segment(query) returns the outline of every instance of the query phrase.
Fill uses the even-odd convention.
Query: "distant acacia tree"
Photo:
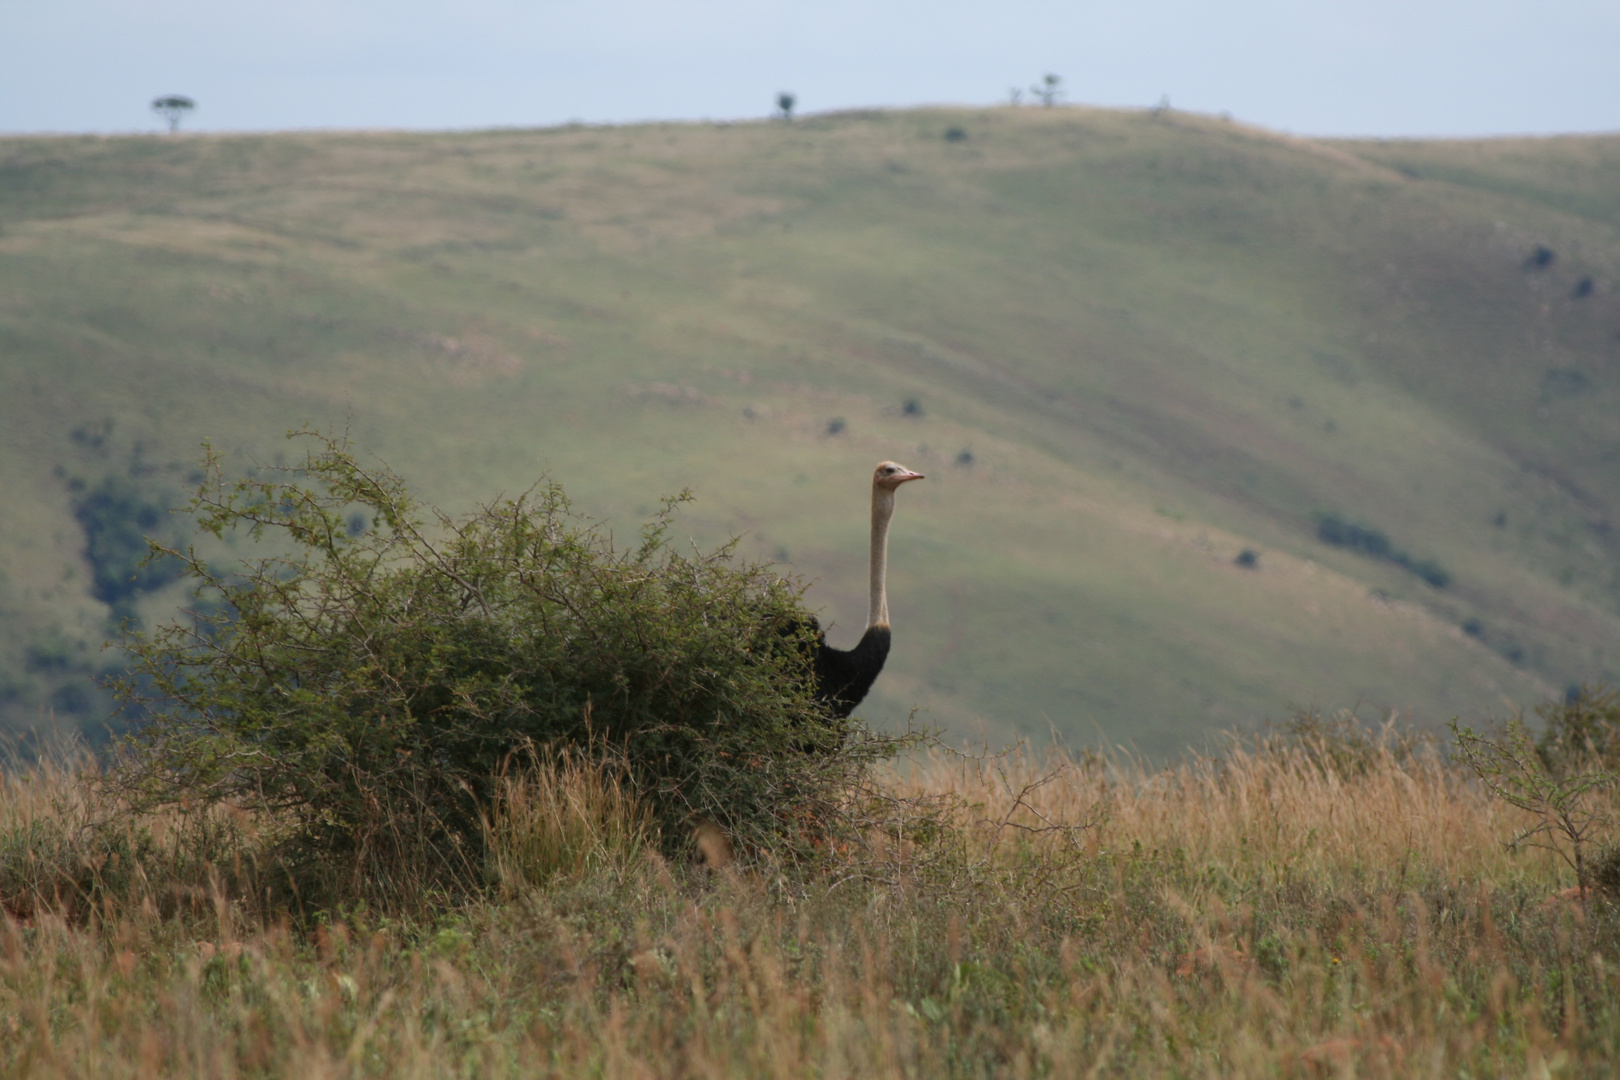
[[[1031,87],[1031,93],[1038,98],[1043,106],[1050,107],[1058,103],[1065,94],[1061,86],[1061,76],[1049,73],[1044,76],[1041,83]]]
[[[171,134],[177,132],[182,119],[196,107],[195,101],[183,95],[166,95],[155,98],[151,105],[152,110],[167,120]]]
[[[796,104],[796,97],[792,92],[779,92],[776,98],[776,104],[780,114],[784,120],[791,121],[794,108]]]

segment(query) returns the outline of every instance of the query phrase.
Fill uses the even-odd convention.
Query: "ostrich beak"
[[[906,473],[895,478],[896,484],[914,480],[926,479],[924,475],[919,473],[907,471]]]

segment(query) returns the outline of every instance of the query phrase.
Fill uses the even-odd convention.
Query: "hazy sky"
[[[148,0],[0,0],[0,132],[120,132],[161,129],[148,104],[158,94],[185,93],[199,102],[190,130],[321,128],[453,128],[663,119],[737,118],[765,115],[779,89],[796,93],[802,111],[934,103],[993,104],[1051,71],[1062,76],[1071,102],[1142,107],[1168,96],[1173,106],[1304,134],[1459,135],[1620,130],[1620,0],[1124,0],[1114,3],[1038,0]]]

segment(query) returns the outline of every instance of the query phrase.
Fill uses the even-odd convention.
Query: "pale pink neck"
[[[894,508],[895,490],[874,485],[873,494],[870,563],[870,600],[868,628],[889,626],[886,590],[887,535]]]

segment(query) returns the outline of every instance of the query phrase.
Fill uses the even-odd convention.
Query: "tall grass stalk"
[[[635,798],[626,771],[602,760],[564,751],[546,760],[530,753],[522,768],[510,770],[500,777],[487,827],[486,848],[493,876],[509,893],[548,884],[559,878],[578,882],[594,876],[621,877],[658,848],[657,828],[646,808]]]

